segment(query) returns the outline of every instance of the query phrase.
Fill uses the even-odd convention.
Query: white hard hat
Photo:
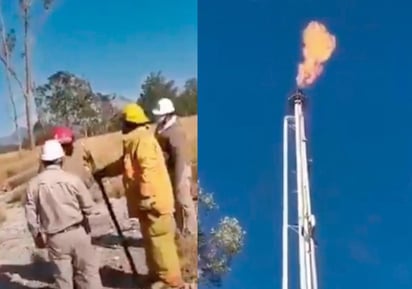
[[[47,140],[44,144],[42,148],[41,157],[40,157],[42,161],[52,161],[57,160],[63,158],[65,154],[61,145],[58,140],[57,140],[51,139],[53,140]]]
[[[173,103],[170,99],[166,98],[161,98],[157,103],[156,109],[155,107],[152,111],[152,112],[154,115],[159,116],[168,114],[173,113],[175,112],[175,108]]]

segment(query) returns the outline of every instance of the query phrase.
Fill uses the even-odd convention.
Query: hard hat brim
[[[159,116],[164,114],[159,110],[155,109],[154,109],[152,111],[153,115]]]
[[[152,110],[153,115],[158,116],[160,116],[173,113],[175,112],[175,110],[171,110],[163,111],[155,109]]]
[[[50,162],[59,160],[63,158],[64,156],[56,158],[50,158],[42,156],[40,157],[41,161]]]

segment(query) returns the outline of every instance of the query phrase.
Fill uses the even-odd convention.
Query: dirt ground
[[[54,268],[48,261],[47,252],[43,249],[36,249],[27,228],[23,209],[17,206],[7,208],[7,220],[0,225],[0,289],[9,289],[54,288],[52,275]],[[138,272],[141,276],[140,281],[141,285],[136,286],[132,277],[131,270],[117,236],[114,226],[111,221],[104,203],[97,204],[100,215],[94,216],[90,221],[94,246],[99,253],[100,263],[100,270],[103,288],[144,288],[144,276],[147,270],[144,260],[144,251],[141,245],[141,236],[138,222],[134,220],[129,220],[126,213],[125,198],[111,200],[113,206],[125,236],[129,238],[130,250]],[[188,288],[195,288],[194,284],[186,286]]]

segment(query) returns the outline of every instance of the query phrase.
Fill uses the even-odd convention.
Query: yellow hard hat
[[[123,112],[124,121],[131,122],[131,123],[140,124],[149,122],[149,120],[141,106],[135,103],[129,103],[124,107]]]

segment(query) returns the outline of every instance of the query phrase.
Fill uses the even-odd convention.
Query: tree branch
[[[18,147],[20,153],[22,146],[22,144],[19,129],[18,121],[17,108],[12,86],[11,81],[11,66],[10,64],[11,60],[10,55],[9,44],[7,40],[5,23],[1,6],[2,3],[0,1],[0,21],[1,39],[0,43],[3,43],[4,54],[0,52],[1,59],[6,69],[6,75],[7,87],[9,94],[10,99],[12,106],[14,123],[18,140]]]

